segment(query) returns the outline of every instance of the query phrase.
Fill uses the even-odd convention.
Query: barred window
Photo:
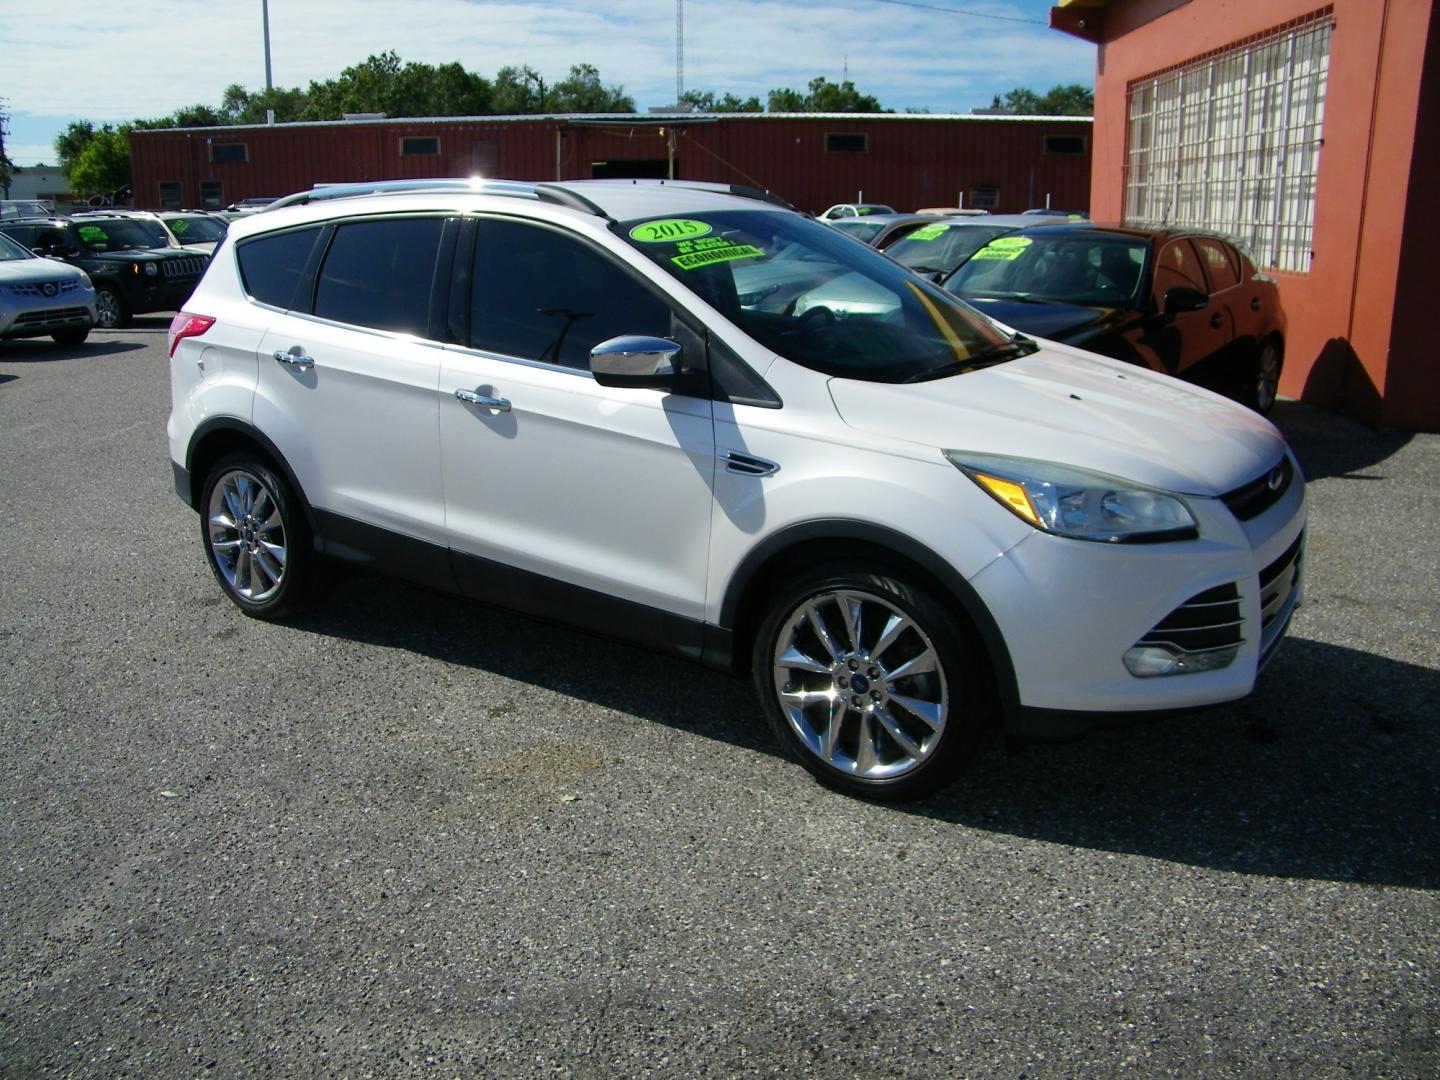
[[[1170,70],[1132,82],[1127,91],[1128,141],[1125,174],[1125,221],[1132,224],[1197,226],[1228,232],[1248,247],[1259,265],[1286,271],[1308,272],[1312,256],[1316,183],[1333,21],[1329,8],[1274,32]]]

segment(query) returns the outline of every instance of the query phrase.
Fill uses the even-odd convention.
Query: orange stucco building
[[[1281,392],[1376,423],[1410,429],[1440,430],[1440,350],[1436,346],[1436,259],[1440,252],[1440,44],[1434,0],[1062,0],[1051,11],[1052,27],[1098,44],[1090,215],[1096,220],[1205,225],[1232,233],[1248,245],[1258,262],[1279,281],[1289,324]]]

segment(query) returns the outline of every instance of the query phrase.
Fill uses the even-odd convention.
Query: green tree
[[[571,67],[566,78],[556,83],[552,89],[550,110],[557,112],[598,113],[633,112],[635,108],[634,100],[623,92],[623,87],[616,85],[606,85],[601,82],[598,70],[591,64],[576,64]]]
[[[519,115],[545,112],[547,102],[547,87],[544,79],[526,64],[520,67],[505,66],[496,74],[493,84],[492,104],[496,115]]]
[[[764,105],[756,95],[743,99],[730,92],[718,97],[711,91],[688,90],[681,95],[680,104],[688,106],[695,110],[703,112],[732,113],[758,113],[764,111]]]
[[[287,109],[277,108],[277,116],[299,105],[304,119],[338,119],[346,113],[382,112],[391,117],[425,116],[484,115],[493,112],[491,82],[456,63],[435,66],[416,62],[402,63],[395,51],[387,51],[346,69],[336,79],[311,83],[302,105],[296,97],[281,102]],[[232,104],[247,108],[239,95],[232,95]],[[266,106],[260,104],[260,119]]]
[[[122,126],[118,129],[106,125],[97,131],[67,171],[70,186],[75,193],[85,197],[109,193],[130,184],[131,172],[128,139],[129,126]]]
[[[1043,95],[1029,88],[1018,87],[1002,95],[995,95],[991,107],[1012,115],[1094,115],[1094,98],[1093,89],[1082,84],[1057,85]]]
[[[68,176],[75,162],[98,133],[95,125],[89,121],[80,120],[71,122],[55,139],[53,144],[60,167]]]
[[[876,97],[860,93],[850,79],[834,84],[821,75],[809,81],[808,93],[803,94],[788,88],[770,90],[768,97],[768,108],[770,112],[881,113],[891,111],[883,108]]]

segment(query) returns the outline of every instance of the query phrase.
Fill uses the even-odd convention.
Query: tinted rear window
[[[269,234],[247,241],[236,248],[242,280],[247,293],[260,302],[284,309],[293,308],[296,288],[321,230],[318,226],[288,232]]]

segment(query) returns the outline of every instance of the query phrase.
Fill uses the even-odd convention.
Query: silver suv
[[[559,184],[433,181],[302,194],[237,222],[170,332],[172,403],[168,432],[178,494],[200,513],[200,541],[220,588],[247,615],[276,619],[309,601],[322,560],[341,560],[607,633],[752,677],[775,734],[819,779],[879,799],[914,796],[950,781],[994,733],[1066,733],[1146,712],[1242,698],[1278,645],[1302,590],[1305,487],[1278,431],[1247,409],[1167,377],[1017,334],[839,231],[758,196],[710,185],[597,181]]]

